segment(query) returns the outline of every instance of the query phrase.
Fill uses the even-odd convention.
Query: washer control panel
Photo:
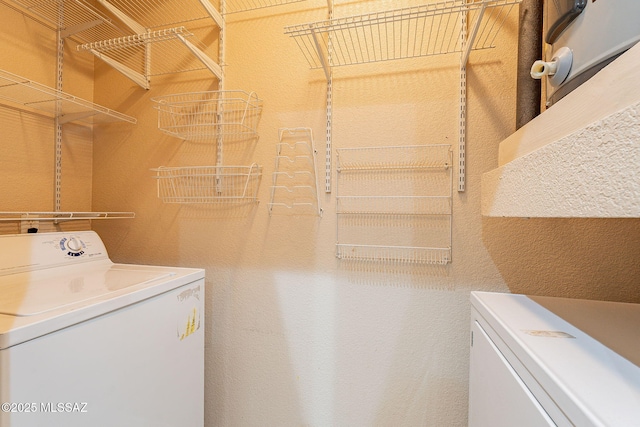
[[[61,266],[90,261],[104,259],[108,260],[108,254],[100,237],[94,231],[79,231],[73,232],[39,233],[0,236],[0,275],[12,274],[21,272]]]

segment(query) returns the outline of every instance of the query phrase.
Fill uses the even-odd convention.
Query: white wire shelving
[[[257,201],[257,194],[263,168],[255,163],[248,166],[225,165],[223,161],[224,143],[254,140],[258,139],[257,128],[262,110],[262,102],[254,92],[234,91],[206,91],[166,95],[152,98],[158,113],[158,129],[165,134],[187,141],[217,144],[217,160],[215,165],[208,166],[170,167],[162,167],[151,169],[156,172],[158,198],[167,203],[196,204],[238,204]]]
[[[332,111],[331,103],[332,69],[336,67],[456,53],[460,53],[460,98],[458,168],[458,191],[465,191],[466,161],[466,66],[471,51],[493,48],[500,32],[512,11],[522,0],[447,0],[422,5],[344,17],[335,17],[334,8],[329,0],[329,20],[286,26],[285,34],[293,38],[311,69],[323,69],[327,82],[327,125],[326,190],[330,193],[331,183],[331,133]]]
[[[203,166],[181,167],[161,167],[153,169],[156,173],[157,185],[157,195],[164,203],[195,204],[215,204],[219,203],[234,204],[251,203],[257,201],[257,194],[262,173],[262,167],[255,164],[248,166]]]
[[[316,157],[317,153],[314,147],[312,128],[281,128],[279,132],[279,142],[276,146],[275,169],[272,175],[271,198],[268,206],[270,214],[278,213],[293,214],[311,214],[321,216],[323,211],[320,205],[318,185],[316,174]]]
[[[225,14],[230,14],[266,8],[274,6],[278,6],[288,4],[301,2],[307,0],[226,0],[225,5],[226,9]]]
[[[434,144],[434,145],[345,148],[337,149],[337,164],[338,180],[336,200],[337,230],[336,257],[345,260],[375,261],[403,263],[449,264],[452,258],[451,238],[452,234],[452,150],[450,144]]]
[[[70,38],[79,43],[115,38],[130,34],[125,28],[92,5],[82,0],[8,0],[40,21],[56,29],[60,29],[63,38]]]
[[[331,67],[431,56],[459,52],[463,52],[465,64],[470,51],[495,47],[495,39],[512,9],[521,0],[448,0],[441,2],[360,15],[289,26],[285,27],[285,33],[294,39],[311,68],[323,68],[327,76]],[[471,29],[466,43],[461,36],[463,13]]]
[[[83,220],[110,219],[130,219],[135,218],[135,213],[131,212],[71,212],[53,211],[49,212],[45,211],[38,212],[28,211],[7,211],[3,212],[0,212],[0,221],[60,221]]]
[[[156,97],[152,99],[158,112],[158,129],[164,133],[185,140],[207,140],[216,141],[219,136],[227,140],[249,139],[257,136],[257,127],[262,113],[262,101],[254,92],[234,91],[212,91],[175,94]]]
[[[57,29],[63,38],[70,38],[77,42],[76,50],[89,52],[105,62],[143,88],[149,89],[151,76],[207,69],[221,81],[223,75],[222,68],[210,55],[208,46],[195,36],[194,29],[210,28],[207,21],[213,21],[219,29],[224,25],[222,16],[209,0],[97,0],[93,3],[83,0],[10,0],[15,4],[38,19]]]
[[[49,87],[0,69],[0,100],[23,106],[49,115],[53,118],[57,118],[59,123],[78,122],[92,124],[119,121],[135,124],[137,119],[58,90]]]
[[[127,28],[128,35],[106,39],[94,40],[77,46],[77,51],[88,51],[105,62],[143,88],[149,89],[151,76],[207,69],[221,81],[223,77],[222,67],[209,54],[208,47],[195,36],[193,30],[185,26],[207,19],[212,20],[218,28],[222,28],[224,24],[221,14],[208,0],[173,1],[161,0],[95,0]],[[206,27],[206,24],[199,23],[193,26]]]

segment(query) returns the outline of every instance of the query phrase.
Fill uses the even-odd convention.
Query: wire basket
[[[175,203],[188,204],[239,203],[256,202],[262,172],[260,166],[253,164],[249,166],[205,166],[183,167],[160,167],[152,170],[156,172],[158,198],[162,199],[166,203]]]
[[[262,109],[262,102],[254,92],[249,93],[242,91],[208,91],[166,95],[151,99],[158,104],[154,107],[158,110],[158,126],[159,130],[169,135],[186,140],[210,140],[214,141],[219,137],[224,137],[230,139],[248,139],[257,136],[257,128]]]

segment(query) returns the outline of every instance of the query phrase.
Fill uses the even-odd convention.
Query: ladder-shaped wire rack
[[[398,263],[449,264],[452,258],[452,155],[451,146],[447,144],[436,145],[342,148],[337,150],[337,162],[338,180],[336,200],[338,213],[336,256],[342,260],[380,261]]]
[[[322,210],[320,206],[315,157],[317,153],[314,147],[312,128],[281,128],[279,132],[279,142],[276,146],[275,169],[272,175],[271,198],[269,205],[269,213],[305,214],[322,215]]]

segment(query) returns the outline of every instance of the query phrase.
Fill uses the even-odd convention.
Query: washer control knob
[[[72,237],[67,241],[66,245],[69,250],[73,252],[78,252],[82,251],[83,245],[81,241],[77,238],[76,237]]]

